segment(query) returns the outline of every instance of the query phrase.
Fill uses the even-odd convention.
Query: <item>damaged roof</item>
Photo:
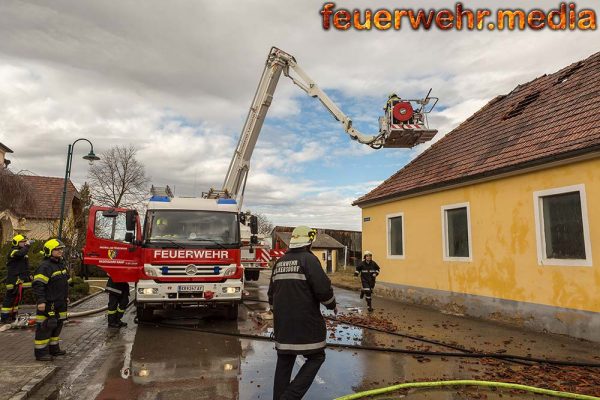
[[[365,206],[374,203],[390,201],[396,198],[441,188],[560,160],[600,151],[600,52],[584,60],[575,63],[552,74],[542,76],[528,83],[517,86],[510,94],[498,96],[408,164],[377,187],[355,201],[352,205]]]

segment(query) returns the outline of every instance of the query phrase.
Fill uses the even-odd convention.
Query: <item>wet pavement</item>
[[[61,378],[63,382],[57,399],[272,399],[272,379],[277,358],[272,342],[152,325],[137,325],[133,323],[135,312],[130,308],[124,317],[129,327],[117,332],[107,332],[105,341],[90,350],[87,356]],[[350,393],[412,381],[458,379],[485,379],[499,373],[528,372],[529,367],[505,361],[472,359],[456,357],[419,356],[384,352],[339,348],[327,350],[327,358],[305,399],[331,399]],[[447,342],[469,349],[489,352],[496,351],[518,354],[595,361],[600,353],[599,345],[560,336],[538,334],[502,325],[449,315],[375,298],[374,321],[392,320],[399,331]],[[263,321],[257,317],[268,305],[263,302],[247,301],[240,311],[239,321],[227,321],[219,315],[195,315],[188,313],[170,313],[162,322],[188,329],[207,329],[230,334],[251,334],[269,337],[272,321]],[[346,325],[329,322],[330,329],[329,342],[334,343],[440,351],[457,351],[440,346]],[[551,399],[544,396],[486,389],[449,389],[423,390],[385,395],[377,398],[438,399]],[[361,308],[365,305],[354,291],[335,289],[341,311],[359,317],[368,315]],[[266,300],[267,281],[264,277],[258,283],[248,283],[249,298]],[[302,364],[299,357],[297,368]]]

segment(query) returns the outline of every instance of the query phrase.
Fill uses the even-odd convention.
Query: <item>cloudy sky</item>
[[[135,0],[107,1],[23,1],[3,0],[0,7],[0,140],[12,150],[12,171],[27,170],[39,175],[63,176],[67,145],[81,136],[91,140],[98,154],[115,145],[135,144],[153,184],[173,186],[177,195],[197,195],[211,187],[220,188],[271,45],[293,54],[303,69],[325,90],[365,133],[377,133],[377,120],[388,94],[394,91],[403,97],[419,97],[431,88],[440,101],[429,122],[439,130],[437,140],[495,96],[546,73],[550,73],[599,51],[600,35],[597,31],[452,32],[413,30],[363,32],[322,30],[319,12],[323,1]],[[383,181],[426,148],[374,150],[350,140],[322,106],[282,77],[253,156],[245,202],[246,208],[264,213],[277,225],[305,224],[320,227],[360,230],[360,209],[350,203]],[[338,1],[337,6],[353,9],[454,7],[455,1],[370,1]],[[464,0],[465,8],[491,7],[557,8],[557,0],[502,1]],[[88,164],[80,158],[89,150],[84,143],[77,144],[72,179],[78,186],[86,180]],[[598,8],[597,0],[579,0],[578,8]]]

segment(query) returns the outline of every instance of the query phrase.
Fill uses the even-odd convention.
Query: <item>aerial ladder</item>
[[[244,193],[250,166],[250,161],[278,83],[282,74],[288,78],[310,96],[319,100],[322,104],[342,126],[344,130],[352,139],[376,149],[385,148],[409,148],[432,139],[438,130],[428,129],[427,117],[439,99],[430,96],[431,89],[426,97],[421,99],[402,99],[394,94],[389,97],[384,109],[384,115],[379,118],[379,133],[375,135],[365,135],[354,127],[352,121],[331,99],[298,65],[294,57],[276,47],[272,47],[255,94],[221,190],[213,188],[202,194],[206,198],[219,198],[234,199],[241,211]],[[277,256],[273,251],[260,244],[256,235],[257,228],[256,217],[249,212],[241,213],[242,258],[245,280],[250,281],[258,279],[260,270],[268,267],[268,261]]]
[[[428,127],[427,116],[435,106],[439,98],[430,96],[431,90],[423,99],[402,99],[394,95],[390,96],[384,110],[384,115],[379,118],[379,133],[375,135],[365,135],[354,127],[352,121],[331,99],[300,67],[293,56],[273,46],[270,52],[235,151],[229,166],[228,171],[221,189],[212,189],[203,195],[208,198],[234,198],[241,207],[250,165],[250,160],[278,83],[282,73],[311,97],[318,99],[322,104],[342,126],[351,139],[376,149],[385,148],[409,148],[432,139],[437,131]]]

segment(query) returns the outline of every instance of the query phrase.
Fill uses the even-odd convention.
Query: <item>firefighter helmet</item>
[[[44,243],[43,249],[43,253],[45,257],[50,257],[52,253],[53,250],[61,249],[65,247],[64,243],[57,239],[51,239]]]
[[[302,247],[307,246],[314,242],[317,233],[316,229],[310,228],[306,226],[297,226],[293,231],[291,236],[289,248],[298,248]]]
[[[25,236],[20,234],[16,234],[12,239],[12,244],[13,246],[17,246],[20,242],[27,240]]]
[[[364,260],[367,256],[371,256],[372,258],[373,254],[371,251],[367,250],[365,250],[363,254],[363,258]]]
[[[167,219],[165,218],[158,218],[156,221],[156,225],[162,225],[167,226],[168,224]]]

